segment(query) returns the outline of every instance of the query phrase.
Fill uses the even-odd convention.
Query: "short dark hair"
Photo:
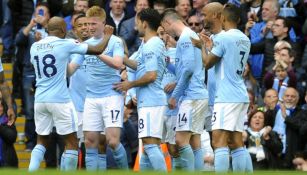
[[[278,16],[275,20],[275,21],[278,20],[283,20],[283,26],[288,28],[288,32],[290,30],[291,26],[291,25],[288,19],[284,17],[280,16]]]
[[[140,18],[141,21],[146,21],[151,29],[155,31],[157,31],[157,30],[160,25],[161,20],[161,16],[158,12],[158,11],[154,9],[148,8],[143,10],[137,14],[137,17]]]
[[[79,14],[78,15],[74,20],[75,23],[78,19],[79,19],[87,16],[86,15],[84,12],[79,12],[75,14]]]
[[[285,47],[279,50],[287,50],[290,57],[295,57],[296,55],[296,54],[295,50],[287,47]]]
[[[165,10],[162,14],[162,20],[164,20],[164,18],[169,17],[171,17],[173,19],[181,20],[181,18],[178,14],[176,10],[173,8],[169,8],[165,9]]]
[[[227,21],[232,22],[238,24],[239,24],[240,20],[240,16],[241,12],[240,8],[239,8],[235,5],[234,4],[226,3],[223,10],[222,14],[226,17]]]

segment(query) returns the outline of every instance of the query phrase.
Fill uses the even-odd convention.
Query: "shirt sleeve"
[[[71,53],[74,54],[74,53],[77,54],[82,54],[82,55],[86,54],[86,53],[88,49],[88,44],[86,43],[80,43],[79,41],[75,40],[71,40],[69,41],[70,43],[70,48],[69,48]]]
[[[223,43],[225,42],[222,42],[223,38],[222,37],[218,37],[214,39],[213,43],[213,47],[211,51],[211,53],[215,55],[216,56],[221,58],[223,55],[225,50],[224,47]]]
[[[187,38],[181,42],[177,46],[181,51],[182,49],[182,58],[181,56],[182,66],[180,72],[179,78],[177,82],[177,84],[171,96],[177,100],[184,94],[184,91],[189,83],[189,81],[191,78],[193,74],[195,67],[196,59],[202,59],[200,58],[196,58],[195,52],[197,48],[193,46],[193,45],[190,38]]]
[[[71,63],[75,63],[79,65],[80,67],[83,63],[84,59],[84,55],[76,54],[72,54],[71,57]]]
[[[149,46],[151,45],[147,46],[149,47],[144,48],[143,56],[145,61],[145,68],[146,72],[153,71],[157,71],[158,69],[158,58],[154,51],[150,48],[154,48]]]
[[[113,56],[120,56],[122,59],[124,56],[124,47],[123,43],[119,38],[118,40],[114,42],[113,49]]]

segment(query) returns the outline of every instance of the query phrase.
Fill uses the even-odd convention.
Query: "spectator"
[[[196,15],[197,16],[202,20],[202,16],[201,13],[203,8],[207,3],[208,5],[209,0],[193,0],[192,3],[193,10],[192,10]]]
[[[165,10],[167,8],[167,4],[165,0],[155,0],[153,3],[153,9],[157,10],[159,14],[162,14]]]
[[[263,0],[244,0],[246,1],[242,2],[240,6],[241,10],[241,23],[240,28],[243,32],[245,28],[245,24],[249,21],[258,22],[262,20],[261,17],[262,8]]]
[[[131,17],[127,15],[125,11],[126,4],[125,0],[111,0],[109,5],[111,10],[110,11],[108,14],[107,12],[106,23],[107,24],[113,27],[114,27],[114,32],[113,34],[118,36],[121,26],[122,22]]]
[[[1,11],[0,21],[3,21],[1,22],[0,23],[0,38],[2,38],[3,46],[2,62],[11,62],[14,53],[13,36],[13,32],[12,17],[11,12],[8,6],[8,0],[2,0],[0,3],[2,3],[0,6]]]
[[[270,126],[265,126],[266,120],[264,112],[260,111],[254,111],[250,116],[248,120],[248,126],[247,130],[243,132],[244,140],[245,144],[251,156],[253,164],[254,169],[266,169],[270,168],[277,169],[277,161],[278,155],[282,150],[282,144],[277,133],[273,131]]]
[[[282,153],[279,158],[278,164],[279,168],[286,169],[293,169],[294,167],[292,161],[296,152],[303,151],[304,147],[306,143],[306,139],[300,135],[298,128],[301,128],[303,118],[306,118],[306,111],[302,111],[297,105],[299,99],[299,95],[296,89],[289,87],[284,93],[283,99],[283,103],[281,104],[279,109],[276,115],[275,122],[273,130],[278,133],[282,141],[283,147]]]
[[[8,124],[8,117],[6,113],[7,109],[7,106],[3,99],[1,99],[0,104],[0,167],[7,167],[18,168],[18,160],[14,145],[17,136],[17,132],[16,128],[14,124],[10,126]]]
[[[27,139],[26,148],[28,151],[32,150],[36,143],[36,137],[34,119],[34,96],[35,86],[34,88],[35,80],[35,72],[33,66],[30,61],[30,48],[34,42],[43,38],[48,35],[47,34],[44,29],[45,29],[50,17],[48,5],[44,4],[40,4],[36,7],[34,17],[27,26],[20,29],[16,36],[16,44],[20,49],[24,49],[24,54],[22,58],[23,62],[23,76],[22,80],[23,84],[23,91],[22,102],[25,115],[26,119],[25,126],[25,134]],[[44,16],[38,15],[39,10],[44,10]],[[39,23],[42,27],[42,29],[38,29],[37,26]]]
[[[269,126],[273,127],[275,122],[275,118],[278,108],[279,110],[279,105],[277,105],[278,101],[278,92],[274,89],[269,89],[265,91],[264,98],[264,106],[258,108],[258,110],[265,112],[266,117],[266,121],[265,126]]]
[[[74,4],[74,9],[73,14],[76,14],[81,12],[86,13],[87,9],[88,11],[89,5],[89,0],[76,0]],[[74,20],[72,18],[73,15],[70,15],[64,18],[66,25],[66,27],[67,31],[72,30],[73,26],[73,22]]]
[[[129,55],[130,56],[137,50],[141,43],[141,40],[138,35],[138,31],[136,30],[135,21],[135,16],[133,17],[128,19],[122,22],[121,27],[119,32],[119,36],[121,36],[125,41],[128,47]],[[149,1],[147,0],[137,0],[136,2],[135,9],[136,13],[138,13],[142,10],[148,8],[149,8]]]
[[[203,25],[200,18],[195,14],[193,14],[189,16],[187,21],[188,23],[188,25],[194,32],[199,33],[202,31],[203,27]]]
[[[296,169],[300,171],[307,171],[307,151],[303,151],[305,152],[299,153],[295,156],[295,160],[294,158],[293,163],[294,164]]]
[[[251,49],[251,53],[254,54],[264,54],[263,70],[264,69],[268,69],[265,71],[267,71],[271,68],[269,67],[274,61],[274,45],[279,41],[283,40],[289,42],[294,50],[297,52],[296,58],[296,62],[300,64],[300,57],[301,53],[300,49],[301,49],[299,44],[297,43],[292,42],[288,34],[288,32],[290,28],[288,21],[283,17],[278,17],[274,22],[274,23],[272,27],[272,31],[274,38],[270,39],[266,39],[258,43],[254,44],[252,44]]]
[[[247,63],[244,70],[243,74],[244,82],[248,91],[252,91],[256,98],[260,97],[259,90],[259,86],[256,80],[252,74],[251,69],[250,63],[248,61]]]
[[[251,43],[253,44],[257,43],[261,41],[265,38],[272,38],[271,29],[272,25],[272,21],[274,21],[278,15],[279,11],[279,5],[277,0],[267,0],[263,2],[261,13],[262,21],[257,22],[257,17],[256,19],[254,15],[250,15],[248,21],[245,26],[245,34],[250,37]],[[253,54],[251,53],[249,60],[251,64],[251,69],[253,74],[256,78],[260,78],[262,77],[264,56],[262,53],[258,54]]]
[[[191,7],[190,0],[176,0],[176,4],[175,9],[179,15],[180,16],[181,16],[186,22],[189,16],[189,12],[191,11]]]
[[[288,87],[296,87],[296,77],[293,71],[291,71],[287,72],[287,65],[285,68],[281,63],[277,62],[275,66],[273,68],[274,75],[270,72],[267,73],[264,78],[264,85],[266,89],[270,89],[271,88],[275,89],[278,93],[279,102],[280,101],[282,101],[284,92],[287,88]]]

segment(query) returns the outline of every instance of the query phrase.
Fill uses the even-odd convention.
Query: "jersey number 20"
[[[50,54],[45,55],[42,59],[43,67],[43,69],[42,67],[43,71],[43,74],[47,77],[49,78],[53,76],[57,73],[57,69],[55,65],[56,60],[54,56]],[[37,70],[38,74],[38,78],[42,78],[42,76],[39,64],[40,60],[38,56],[34,56],[34,58],[36,61]],[[47,72],[47,69],[52,71]],[[48,63],[47,61],[48,59]]]

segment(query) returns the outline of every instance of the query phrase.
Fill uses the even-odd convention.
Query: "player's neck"
[[[225,23],[224,26],[224,30],[227,31],[231,29],[237,29],[237,25],[233,23]]]
[[[222,25],[219,23],[215,23],[213,29],[211,31],[212,34],[217,34],[221,32],[222,30]]]
[[[179,35],[181,35],[183,31],[187,26],[185,26],[182,22],[178,22],[174,24],[174,28],[176,36],[179,37],[181,36]]]
[[[153,37],[157,36],[157,32],[155,31],[146,31],[144,38],[144,41],[145,43]]]

